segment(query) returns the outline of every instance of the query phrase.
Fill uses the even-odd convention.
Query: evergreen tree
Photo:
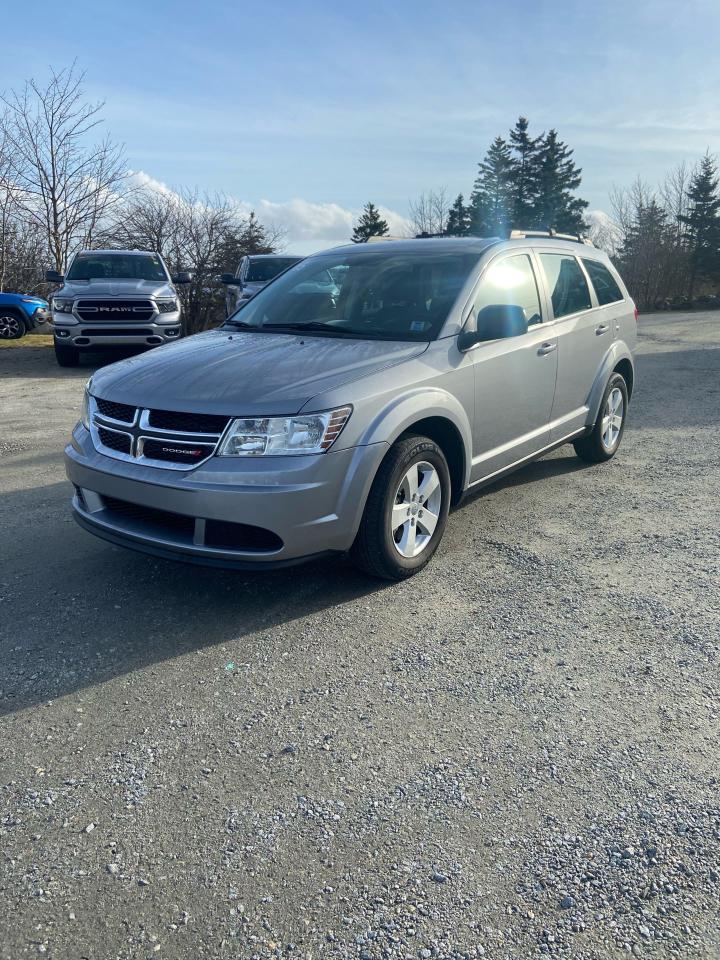
[[[514,151],[511,192],[512,202],[512,225],[520,229],[529,227],[533,222],[537,200],[539,173],[538,164],[539,145],[542,138],[531,138],[528,133],[528,120],[521,116],[517,121],[514,128],[510,130],[510,142]]]
[[[387,221],[381,218],[379,211],[372,202],[368,202],[365,206],[362,214],[355,225],[351,239],[355,243],[367,242],[370,237],[387,235],[389,231],[389,227]]]
[[[471,225],[471,212],[469,207],[465,205],[463,194],[459,194],[450,208],[445,231],[449,236],[465,236],[469,234]]]
[[[684,239],[687,244],[690,260],[690,271],[688,295],[692,298],[694,286],[697,280],[717,278],[720,273],[720,196],[718,192],[718,176],[715,162],[708,152],[701,160],[693,173],[687,193],[689,204],[688,213],[679,217],[684,226]]]
[[[473,187],[470,206],[472,232],[480,236],[503,236],[508,233],[512,217],[512,185],[513,161],[509,146],[503,138],[498,135],[491,145],[484,159],[479,165],[479,171]]]
[[[655,301],[663,295],[667,261],[668,248],[671,243],[671,237],[666,213],[655,197],[651,196],[638,205],[634,212],[618,254],[618,259],[623,268],[624,277],[638,302],[645,308],[652,308]]]
[[[533,225],[536,229],[554,229],[560,232],[579,234],[586,229],[582,213],[588,206],[588,202],[572,195],[581,183],[581,169],[577,167],[572,158],[574,152],[558,138],[557,130],[551,129],[548,134],[540,138],[537,155],[537,192],[534,206]]]

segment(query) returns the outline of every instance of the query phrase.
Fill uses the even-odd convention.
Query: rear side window
[[[533,268],[530,259],[527,255],[517,255],[505,258],[491,265],[481,281],[476,298],[475,305],[476,315],[487,306],[500,304],[518,306],[523,309],[528,325],[539,323],[542,319],[538,291]]]
[[[606,266],[595,260],[583,259],[583,264],[591,280],[598,298],[598,302],[600,306],[623,300],[623,295],[617,283],[611,273]]]
[[[547,280],[552,302],[554,317],[558,318],[585,310],[590,309],[592,305],[589,289],[584,275],[580,266],[575,257],[561,254],[540,254],[540,258]]]

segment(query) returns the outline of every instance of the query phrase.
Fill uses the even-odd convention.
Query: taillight
[[[638,322],[639,316],[639,312],[637,307],[635,307],[634,310],[634,318],[636,323]]]

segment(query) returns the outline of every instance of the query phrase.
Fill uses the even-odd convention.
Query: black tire
[[[379,578],[400,581],[408,578],[426,566],[438,547],[446,526],[451,496],[451,483],[447,461],[440,447],[426,436],[410,435],[396,442],[383,460],[370,490],[357,536],[350,552],[351,560],[363,571]],[[441,497],[437,523],[429,540],[418,556],[410,558],[402,556],[394,540],[391,528],[391,513],[397,502],[398,488],[413,464],[426,462],[434,467],[440,482]]]
[[[55,339],[54,348],[57,362],[60,367],[74,367],[78,366],[80,356],[80,352],[78,348],[71,345],[60,344]]]
[[[598,463],[610,460],[616,453],[620,445],[624,432],[628,408],[628,394],[626,382],[622,375],[618,373],[614,373],[609,380],[602,397],[597,418],[592,430],[589,434],[574,441],[573,446],[578,457],[588,462]],[[610,446],[606,445],[603,436],[603,420],[607,411],[608,399],[614,390],[619,390],[622,395],[622,421],[616,438]]]
[[[22,338],[27,331],[27,327],[23,318],[12,309],[4,308],[0,308],[0,339],[7,340],[13,340]]]

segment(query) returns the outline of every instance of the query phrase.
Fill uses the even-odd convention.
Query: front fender
[[[635,377],[635,366],[632,352],[626,343],[620,339],[611,344],[604,357],[589,393],[587,402],[588,410],[586,424],[588,428],[594,424],[597,418],[603,394],[611,374],[622,360],[628,360],[633,370],[633,381]]]
[[[439,388],[418,387],[395,398],[391,404],[382,408],[370,421],[359,442],[363,444],[385,443],[392,445],[399,436],[410,429],[421,420],[429,418],[440,418],[450,422],[459,434],[464,450],[465,474],[463,486],[467,486],[471,461],[472,441],[471,423],[463,406],[453,395]]]

